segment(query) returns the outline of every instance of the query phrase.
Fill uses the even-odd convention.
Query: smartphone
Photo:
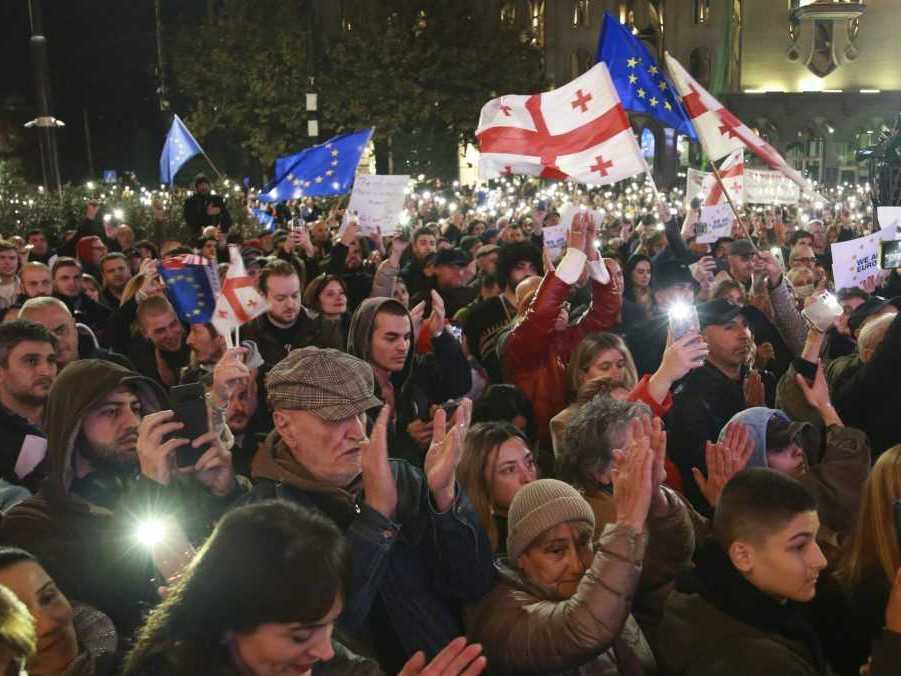
[[[669,326],[672,340],[676,341],[691,332],[700,333],[700,326],[699,319],[696,307],[692,304],[684,303],[674,303],[668,310]]]
[[[184,424],[183,428],[174,432],[169,436],[184,438],[191,441],[209,432],[209,424],[204,387],[200,382],[172,387],[169,393],[170,407],[174,411],[176,420]],[[206,450],[207,446],[196,448],[187,443],[176,450],[176,459],[178,467],[187,467],[195,465]]]
[[[880,267],[887,270],[901,268],[901,240],[896,240],[892,241],[884,241],[880,242]]]
[[[448,420],[453,416],[463,400],[464,399],[460,398],[456,399],[450,399],[439,406],[444,409],[446,413],[446,417]]]

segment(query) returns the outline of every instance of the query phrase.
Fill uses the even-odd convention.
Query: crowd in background
[[[591,674],[702,676],[767,674],[887,676],[901,669],[901,335],[899,271],[882,269],[856,288],[833,288],[830,244],[870,233],[875,224],[852,203],[744,207],[730,234],[710,244],[698,242],[699,205],[634,183],[617,192],[513,179],[485,191],[452,185],[409,194],[401,223],[366,235],[342,205],[308,198],[256,210],[268,225],[250,233],[201,175],[182,211],[189,238],[148,238],[88,201],[82,220],[56,240],[46,228],[25,228],[0,241],[0,661],[31,674]],[[195,254],[217,263],[224,280],[231,245],[268,309],[241,327],[239,346],[209,323],[191,324],[180,317],[159,271],[164,260]],[[202,384],[205,431],[194,439],[173,408],[183,385]],[[545,246],[543,228],[558,225],[569,204],[588,206],[571,220],[562,253]]]

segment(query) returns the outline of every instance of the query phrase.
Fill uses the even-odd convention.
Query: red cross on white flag
[[[489,101],[482,109],[476,133],[481,151],[479,163],[480,178],[493,178],[503,175],[520,174],[560,179],[572,178],[586,184],[595,185],[611,184],[647,171],[647,166],[642,156],[627,115],[618,97],[605,63],[598,63],[584,74],[558,89],[536,95],[506,95]]]
[[[261,294],[257,291],[254,279],[247,274],[239,248],[234,245],[229,245],[230,262],[228,272],[217,297],[215,309],[211,321],[221,336],[226,336],[237,327],[251,320],[266,311],[269,306]]]
[[[712,160],[716,161],[737,150],[746,148],[757,156],[772,169],[779,171],[804,189],[813,192],[808,180],[788,164],[776,150],[736,117],[694,79],[669,53],[665,53],[667,68],[692,123],[695,128],[704,151]]]
[[[734,204],[744,204],[744,171],[743,148],[730,154],[719,167],[720,176]],[[705,177],[700,191],[707,196],[703,205],[710,206],[728,202],[726,196],[712,173]]]

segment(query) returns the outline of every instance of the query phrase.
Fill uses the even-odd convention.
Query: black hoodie
[[[395,392],[395,420],[389,435],[389,452],[392,457],[404,458],[416,466],[422,467],[426,450],[417,444],[407,432],[407,425],[416,420],[431,420],[431,406],[466,395],[471,387],[471,370],[460,345],[447,330],[432,340],[432,352],[421,356],[415,355],[415,344],[411,342],[404,368],[400,371],[392,374],[391,379]],[[399,301],[390,298],[378,297],[364,300],[353,316],[349,331],[347,352],[371,364],[371,343],[376,316],[386,305],[392,305],[409,317],[409,313]],[[379,386],[376,380],[376,396],[382,398]]]

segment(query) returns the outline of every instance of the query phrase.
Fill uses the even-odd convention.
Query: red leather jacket
[[[565,370],[571,354],[582,339],[590,333],[608,330],[619,323],[623,296],[616,292],[612,283],[603,285],[591,279],[592,303],[577,325],[571,326],[563,331],[554,331],[554,324],[562,305],[569,295],[570,287],[550,271],[544,278],[522,321],[512,330],[503,346],[502,357],[507,381],[519,387],[529,398],[534,408],[539,439],[542,444],[551,444],[549,425],[550,419],[565,408]]]

